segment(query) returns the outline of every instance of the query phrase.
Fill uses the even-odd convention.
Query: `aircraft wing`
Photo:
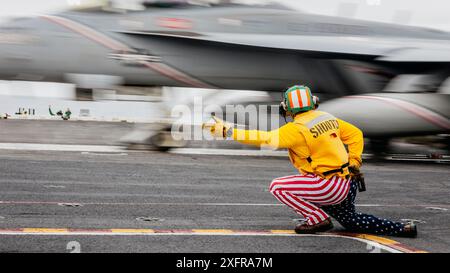
[[[173,31],[166,31],[162,32],[120,32],[124,34],[139,37],[143,39],[160,39],[189,42],[209,43],[238,46],[260,48],[271,50],[276,50],[297,51],[312,57],[323,58],[342,58],[360,60],[368,60],[390,62],[419,62],[446,63],[450,62],[450,43],[445,40],[394,39],[388,39],[384,37],[349,37],[327,36],[273,35],[262,34],[232,33],[200,33]]]

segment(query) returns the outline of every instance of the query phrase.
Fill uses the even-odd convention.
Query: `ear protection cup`
[[[313,96],[314,108],[314,109],[318,109],[320,104],[320,100],[319,97],[315,96]]]
[[[286,119],[287,113],[287,107],[284,101],[282,101],[279,106],[279,114]]]

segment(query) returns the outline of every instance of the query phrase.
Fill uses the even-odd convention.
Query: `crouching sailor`
[[[263,131],[235,129],[229,124],[215,117],[215,124],[204,125],[214,137],[221,138],[231,138],[241,143],[245,144],[288,149],[290,162],[299,170],[299,174],[282,177],[274,179],[270,185],[270,191],[277,200],[289,207],[305,218],[304,222],[295,227],[295,231],[300,234],[307,234],[327,231],[333,228],[331,217],[335,218],[347,231],[385,235],[409,237],[417,237],[417,226],[413,223],[401,223],[358,212],[355,209],[356,192],[366,190],[362,175],[359,170],[362,164],[361,156],[363,151],[363,133],[356,127],[325,112],[318,111],[319,99],[313,95],[307,86],[293,86],[285,92],[283,100],[280,105],[280,115],[289,116],[294,120],[277,129],[269,132]]]

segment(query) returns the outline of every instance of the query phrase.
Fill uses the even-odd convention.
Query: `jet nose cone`
[[[20,19],[11,20],[0,25],[0,80],[11,80],[20,79],[16,76],[24,72],[33,64],[33,54],[40,40],[37,29],[33,27],[33,26],[37,19],[35,18],[18,18]]]

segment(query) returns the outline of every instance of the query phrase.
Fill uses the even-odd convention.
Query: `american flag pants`
[[[404,223],[397,222],[367,214],[356,212],[355,205],[355,200],[357,192],[357,184],[349,180],[335,176],[330,179],[325,179],[315,175],[308,174],[306,175],[295,175],[278,178],[273,180],[270,186],[270,192],[281,202],[290,207],[303,216],[308,224],[311,225],[319,223],[330,217],[335,218],[347,231],[369,233],[381,235],[396,235],[403,231]]]
[[[295,211],[303,216],[309,225],[313,225],[322,222],[330,217],[325,211],[320,208],[321,206],[338,204],[345,200],[350,188],[350,180],[336,176],[328,179],[312,174],[308,174],[304,175],[300,174],[297,175],[282,177],[274,179],[270,186],[270,192],[281,202],[292,208]]]

